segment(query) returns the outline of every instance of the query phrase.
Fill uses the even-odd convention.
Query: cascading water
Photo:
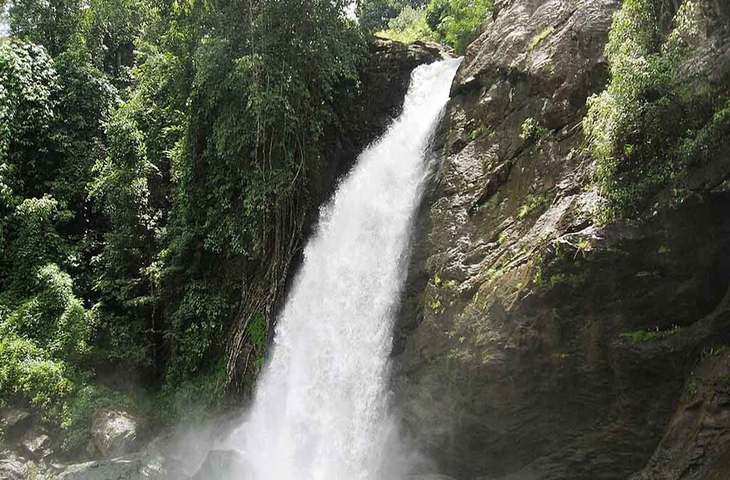
[[[388,357],[391,349],[393,314],[402,285],[409,232],[427,171],[425,156],[428,143],[449,95],[450,86],[460,60],[446,60],[414,69],[402,114],[382,137],[360,155],[357,165],[341,184],[332,201],[322,210],[318,231],[308,243],[303,264],[276,327],[272,357],[261,376],[252,408],[230,439],[228,444],[242,453],[246,467],[240,478],[260,480],[353,480],[390,479],[393,474],[383,470],[393,429],[388,413]]]

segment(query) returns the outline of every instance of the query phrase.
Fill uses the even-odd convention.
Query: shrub
[[[61,271],[56,264],[48,264],[40,269],[37,274],[38,290],[37,294],[27,299],[0,322],[0,332],[16,334],[33,341],[57,358],[81,361],[88,352],[91,327],[86,311],[78,298],[73,295],[71,276]]]
[[[201,371],[194,377],[189,377],[177,383],[169,382],[165,384],[156,400],[155,405],[161,421],[165,423],[172,423],[178,421],[182,418],[193,418],[202,420],[216,414],[216,409],[225,406],[225,389],[227,374],[225,362],[220,361],[207,370]]]
[[[12,334],[1,334],[0,339],[0,403],[23,402],[39,409],[46,420],[60,424],[66,409],[65,401],[73,391],[74,385],[68,374],[68,367],[65,363],[51,359],[45,351],[37,346],[31,341]]]
[[[520,138],[528,143],[536,143],[545,136],[548,132],[548,130],[540,125],[533,117],[528,118],[522,123],[521,128]]]
[[[484,24],[488,21],[490,13],[493,9],[493,0],[432,0],[427,9],[425,18],[428,26],[439,35],[440,40],[453,47],[457,53],[463,54],[468,46],[479,34]]]
[[[406,6],[419,8],[424,6],[427,0],[358,0],[356,11],[359,25],[366,31],[371,32],[383,30],[387,27],[390,20],[398,16]]]
[[[425,13],[425,9],[417,9],[407,5],[401,11],[399,15],[388,22],[388,29],[379,33],[380,36],[396,41],[408,44],[418,41],[427,41],[436,39],[435,34],[431,31],[426,22]]]

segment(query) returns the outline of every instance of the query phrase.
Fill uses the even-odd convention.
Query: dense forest
[[[310,2],[282,1],[52,0],[16,0],[5,5],[11,35],[0,42],[0,156],[0,403],[33,406],[50,428],[64,430],[64,448],[74,451],[84,443],[92,412],[99,407],[123,406],[162,423],[172,423],[195,407],[199,413],[225,404],[230,387],[228,338],[240,313],[242,290],[247,275],[256,275],[264,259],[275,259],[285,235],[301,235],[300,217],[312,201],[308,192],[320,166],[323,132],[342,121],[338,113],[359,87],[358,70],[373,32],[385,30],[391,34],[420,29],[418,39],[442,40],[461,51],[486,18],[487,2],[436,1],[427,6],[422,2],[364,1],[359,4],[360,24],[345,16],[346,2],[326,0]],[[250,349],[244,391],[262,361],[271,327],[255,310],[240,335]]]

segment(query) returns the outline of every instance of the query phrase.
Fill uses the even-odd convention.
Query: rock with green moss
[[[724,187],[730,154],[722,143],[701,140],[691,157],[697,161],[686,177],[692,181],[693,198],[653,205],[641,222],[598,215],[611,201],[596,184],[597,157],[587,149],[583,125],[589,98],[604,91],[613,75],[605,51],[616,12],[645,1],[511,0],[497,3],[495,19],[469,48],[452,90],[453,96],[436,142],[440,162],[437,179],[427,192],[426,202],[416,223],[414,247],[396,338],[396,384],[405,429],[440,472],[458,478],[568,480],[628,478],[650,465],[641,479],[683,479],[679,472],[695,472],[685,478],[730,478],[725,453],[730,447],[724,419],[730,410],[723,402],[722,369],[710,370],[702,380],[691,374],[702,361],[704,351],[730,343],[730,263],[725,252],[730,251],[730,200]],[[689,56],[710,82],[719,81],[730,67],[726,50],[730,23],[727,16],[709,15],[717,1],[699,1],[706,28]],[[681,400],[686,391],[707,392],[696,418],[693,402]],[[722,115],[701,128],[721,132]],[[666,38],[674,28],[671,21],[656,26]],[[676,15],[675,2],[661,2],[666,15]],[[490,135],[471,135],[477,127],[490,131]],[[701,152],[715,152],[708,163]],[[636,164],[638,176],[646,164]]]

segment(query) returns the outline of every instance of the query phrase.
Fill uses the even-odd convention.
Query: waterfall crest
[[[393,313],[403,281],[409,234],[427,172],[425,157],[429,140],[448,99],[451,82],[461,60],[446,60],[414,69],[402,113],[383,136],[361,154],[353,171],[343,180],[330,203],[322,209],[318,228],[305,249],[304,262],[277,323],[271,357],[260,378],[252,408],[227,442],[245,458],[246,470],[240,478],[260,480],[368,480],[392,478],[383,468],[394,429],[388,413],[388,359],[392,342]]]

